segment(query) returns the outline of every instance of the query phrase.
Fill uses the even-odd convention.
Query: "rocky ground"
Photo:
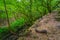
[[[18,38],[17,40],[60,40],[60,21],[56,20],[59,19],[60,19],[60,14],[56,13],[58,12],[55,12],[48,14],[37,20],[37,21],[32,25],[33,26],[28,29],[30,31],[27,36],[23,36]]]

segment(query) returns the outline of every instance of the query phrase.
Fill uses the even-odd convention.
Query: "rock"
[[[60,24],[56,26],[59,30],[60,28]]]
[[[34,30],[38,33],[42,33],[47,34],[47,30],[41,30],[41,31],[36,29]]]

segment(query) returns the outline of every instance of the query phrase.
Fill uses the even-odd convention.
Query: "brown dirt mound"
[[[29,28],[29,32],[30,30],[29,34],[31,34],[25,37],[19,37],[18,40],[60,40],[60,22],[55,20],[55,15],[56,17],[57,13],[52,13],[47,15],[46,15],[42,17],[43,18],[38,20],[33,24],[35,25],[31,25],[33,26]]]

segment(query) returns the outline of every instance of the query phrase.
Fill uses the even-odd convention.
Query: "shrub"
[[[21,28],[25,23],[25,18],[22,18],[18,19],[15,21],[11,23],[10,28],[12,31],[16,32],[17,30],[17,28]]]
[[[4,37],[9,33],[9,29],[6,27],[2,28],[0,28],[0,39],[4,39],[2,38]]]

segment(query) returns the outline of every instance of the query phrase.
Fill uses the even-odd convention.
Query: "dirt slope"
[[[60,21],[56,21],[56,19],[55,18],[57,17],[58,19],[60,16],[59,17],[57,13],[50,13],[50,14],[44,16],[41,19],[39,19],[33,24],[32,27],[31,27],[28,29],[30,32],[28,33],[29,35],[28,36],[20,37],[18,38],[18,40],[60,40]],[[58,17],[57,16],[58,16]]]

